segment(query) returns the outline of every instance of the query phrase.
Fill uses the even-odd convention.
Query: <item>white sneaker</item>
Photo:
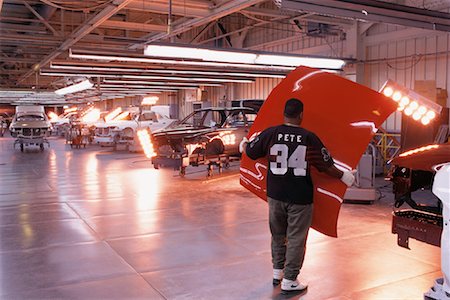
[[[281,288],[282,292],[296,291],[300,291],[305,289],[308,287],[307,283],[302,282],[297,279],[297,280],[292,281],[285,278],[284,277],[281,283]]]
[[[281,269],[273,269],[273,285],[276,286],[280,284],[282,279],[283,279],[283,270]]]

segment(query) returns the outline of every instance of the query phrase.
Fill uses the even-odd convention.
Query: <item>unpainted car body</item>
[[[108,121],[95,124],[95,133],[94,142],[101,145],[113,145],[119,143],[123,143],[132,144],[136,133],[138,129],[148,129],[152,132],[162,129],[176,121],[151,110],[146,110],[138,113],[130,112],[126,119]]]
[[[155,167],[162,165],[171,165],[177,167],[192,165],[197,165],[205,158],[220,155],[236,156],[240,155],[239,150],[239,144],[243,137],[246,136],[257,115],[254,109],[242,107],[234,108],[208,108],[197,110],[192,113],[182,120],[165,129],[152,133],[152,139],[153,147],[157,155],[151,159]]]
[[[16,113],[10,125],[11,136],[16,137],[15,144],[19,144],[23,152],[24,146],[31,145],[39,145],[42,151],[44,148],[44,143],[47,143],[46,139],[49,135],[51,130],[51,124],[48,119],[43,106],[16,106]]]

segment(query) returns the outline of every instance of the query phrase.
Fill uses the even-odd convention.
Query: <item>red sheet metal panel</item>
[[[249,133],[249,138],[256,132],[260,132],[268,127],[283,124],[283,113],[285,102],[292,97],[302,99],[304,106],[304,112],[303,127],[316,133],[327,147],[335,160],[342,162],[354,169],[376,130],[388,116],[396,110],[397,106],[395,102],[375,91],[336,75],[320,70],[304,67],[298,67],[275,87],[262,107]],[[312,176],[315,188],[314,195],[314,211],[312,227],[320,232],[330,236],[337,237],[337,221],[341,203],[346,187],[341,181],[320,173],[312,168]],[[266,201],[266,183],[267,159],[261,159],[254,161],[243,155],[241,163],[241,174],[240,181],[242,185],[262,199]]]
[[[441,164],[450,162],[450,142],[445,144],[435,145],[431,145],[422,147],[405,152],[401,154],[392,161],[392,164],[395,165],[408,168],[415,170],[433,171],[433,166]]]

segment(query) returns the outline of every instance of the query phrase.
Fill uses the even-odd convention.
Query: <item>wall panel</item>
[[[366,59],[371,62],[366,65],[365,72],[366,84],[375,90],[379,89],[386,79],[390,78],[409,88],[414,89],[414,82],[417,80],[436,80],[436,88],[443,88],[449,90],[450,83],[448,73],[450,72],[449,49],[449,33],[437,32],[433,34],[422,33],[417,29],[417,36],[404,39],[389,39],[389,34],[394,34],[396,30],[404,30],[404,27],[396,26],[377,25],[369,30],[369,35],[375,35],[382,34],[386,30],[386,38],[384,42],[377,44],[368,46],[366,50],[367,55]],[[397,132],[401,130],[401,113],[394,113],[383,125],[388,131]],[[447,106],[450,102],[447,98]]]

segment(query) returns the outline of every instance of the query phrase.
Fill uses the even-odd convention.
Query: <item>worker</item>
[[[272,237],[271,246],[273,269],[273,285],[277,286],[281,283],[281,292],[298,291],[306,289],[308,284],[298,278],[305,256],[305,249],[308,231],[311,225],[313,208],[313,185],[310,174],[310,165],[330,176],[341,179],[347,186],[351,186],[355,180],[354,176],[350,170],[337,168],[330,154],[318,137],[312,132],[300,126],[303,118],[303,104],[300,100],[292,98],[286,102],[284,110],[284,124],[265,129],[251,141],[244,137],[240,145],[241,152],[245,151],[248,157],[254,160],[264,157],[268,157],[267,198],[269,206],[269,224]]]

